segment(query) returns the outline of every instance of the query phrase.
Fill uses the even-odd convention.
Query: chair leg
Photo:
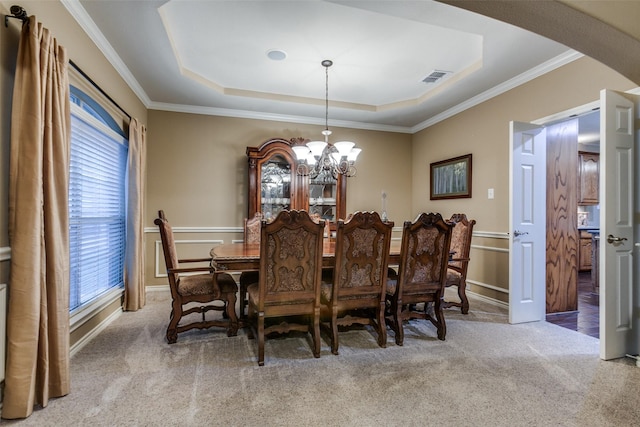
[[[180,302],[174,300],[172,303],[172,308],[170,316],[170,321],[167,329],[166,336],[168,343],[171,344],[175,343],[177,340],[177,326],[182,316],[182,308]]]
[[[332,354],[337,355],[339,354],[338,350],[339,346],[338,337],[337,312],[337,307],[333,307],[331,321],[331,350]]]
[[[240,283],[239,297],[239,301],[240,319],[245,319],[246,315],[245,312],[245,308],[247,304],[246,299],[246,291],[247,291],[246,287],[247,286],[242,283]]]
[[[445,340],[446,332],[446,324],[443,309],[443,299],[442,294],[435,299],[434,308],[436,320],[437,334],[439,340]]]
[[[403,323],[402,306],[401,301],[395,300],[392,306],[394,323],[395,328],[394,333],[395,331],[395,341],[398,346],[402,346],[404,337],[403,328]]]
[[[238,319],[236,315],[235,309],[236,299],[235,293],[227,293],[226,308],[225,312],[229,320],[229,326],[227,332],[228,337],[236,336],[238,329]]]
[[[379,307],[377,311],[377,316],[378,338],[378,343],[381,348],[386,348],[387,337],[386,328],[385,315],[384,317],[385,309],[385,303],[381,302]]]
[[[469,304],[468,299],[466,295],[466,280],[462,280],[458,285],[458,295],[461,301],[461,310],[462,314],[468,314],[469,310]]]
[[[247,331],[247,335],[248,339],[252,340],[255,338],[256,334],[256,329],[255,327],[257,323],[254,315],[248,310],[247,314],[247,318],[245,322],[244,323],[249,326],[248,330]]]
[[[313,354],[315,358],[319,358],[321,349],[320,334],[320,309],[321,308],[317,307],[314,314],[313,319]]]
[[[264,357],[265,335],[265,327],[264,322],[265,324],[264,312],[259,312],[257,322],[258,344],[258,362],[259,366],[264,366]]]

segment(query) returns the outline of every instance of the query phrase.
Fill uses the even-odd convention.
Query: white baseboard
[[[123,312],[121,308],[116,310],[88,333],[83,336],[78,342],[71,346],[70,351],[70,359],[110,324],[118,318]]]
[[[483,295],[478,294],[474,292],[467,290],[466,295],[473,298],[481,300],[484,302],[497,306],[508,309],[509,308],[509,304]]]

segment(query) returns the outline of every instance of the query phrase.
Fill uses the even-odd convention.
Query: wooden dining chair
[[[338,220],[335,247],[335,264],[332,282],[322,284],[321,301],[322,307],[321,314],[323,318],[329,318],[332,353],[337,355],[339,346],[338,335],[338,328],[359,324],[372,325],[378,334],[378,346],[385,348],[387,339],[385,317],[385,302],[388,260],[393,222],[384,223],[376,212],[356,212],[348,221]]]
[[[475,220],[468,220],[466,214],[458,213],[452,215],[448,222],[453,224],[451,243],[450,249],[451,257],[448,264],[447,277],[445,287],[456,286],[460,302],[452,301],[443,301],[443,308],[456,307],[460,307],[462,314],[468,314],[469,310],[469,303],[466,294],[466,279],[468,267],[470,259],[470,252],[473,229],[476,222]]]
[[[441,215],[437,213],[422,213],[412,222],[406,221],[403,226],[403,230],[398,278],[388,278],[386,291],[387,303],[390,307],[390,324],[395,333],[395,340],[397,345],[403,345],[404,336],[403,321],[416,318],[429,320],[437,329],[437,335],[440,340],[444,340],[446,335],[446,326],[443,310],[442,301],[444,294],[446,275],[451,238],[452,226],[444,221]],[[433,314],[429,308],[430,303],[433,303]]]
[[[264,366],[265,336],[271,333],[285,333],[293,330],[311,332],[313,341],[313,355],[320,358],[320,292],[323,245],[324,221],[314,222],[306,211],[283,211],[271,222],[262,221],[261,232],[259,282],[248,286],[248,313],[251,339],[257,335],[258,341],[258,365]]]
[[[259,244],[261,236],[261,225],[263,217],[261,212],[256,212],[253,217],[244,219],[244,244]],[[246,315],[245,307],[247,306],[247,287],[251,284],[258,283],[259,277],[258,271],[244,271],[240,274],[239,281],[240,288],[239,297],[239,302],[240,318],[244,319]]]
[[[166,218],[164,212],[160,210],[154,222],[159,227],[168,279],[172,298],[172,307],[166,337],[169,344],[176,343],[178,334],[195,328],[202,329],[213,327],[226,327],[228,336],[236,336],[238,328],[238,321],[235,311],[236,295],[238,288],[233,278],[228,274],[216,271],[210,265],[211,258],[178,259],[172,228]],[[221,311],[226,313],[226,319],[206,319],[205,314],[209,311]],[[202,313],[201,320],[183,324],[179,324],[183,318],[194,313]],[[208,262],[210,266],[192,267],[181,267],[179,265]],[[184,275],[184,273],[197,273],[206,272],[205,274],[192,274]],[[193,306],[193,303],[198,303],[206,305]]]
[[[249,244],[259,244],[261,236],[261,223],[263,216],[261,212],[256,212],[253,217],[244,219],[244,243]]]
[[[324,237],[326,238],[330,238],[331,236],[330,226],[330,222],[322,219],[322,216],[318,213],[312,213],[309,215],[311,219],[318,223],[321,221],[323,221],[325,225],[324,228]]]

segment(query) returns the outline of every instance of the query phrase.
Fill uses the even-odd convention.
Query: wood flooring
[[[570,312],[547,314],[546,321],[593,337],[599,338],[599,296],[592,293],[591,274],[588,270],[587,272],[580,272],[578,276],[578,310]]]

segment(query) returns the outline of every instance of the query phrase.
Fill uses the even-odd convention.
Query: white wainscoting
[[[499,232],[473,231],[473,237],[478,237],[502,240],[509,240],[509,233]],[[467,283],[472,285],[489,289],[498,292],[507,294],[509,293],[508,289],[477,281],[471,279],[467,279]],[[508,254],[510,249],[498,247],[482,245],[476,245],[472,244],[470,248],[481,251],[488,251],[504,253]],[[506,305],[500,301],[497,301],[469,291],[467,292],[469,293],[500,305]]]

